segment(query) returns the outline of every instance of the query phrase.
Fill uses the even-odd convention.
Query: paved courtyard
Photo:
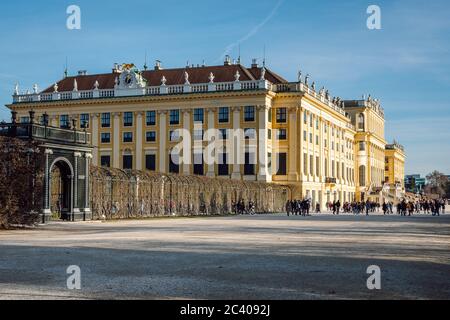
[[[29,230],[0,231],[0,299],[124,299],[343,299],[403,299],[450,299],[450,215],[435,217],[421,215],[412,217],[386,216],[323,215],[308,217],[287,217],[283,215],[158,219],[135,221],[107,222],[54,223]],[[369,291],[366,286],[366,268],[372,264],[381,267],[381,290]],[[71,264],[81,267],[81,290],[68,290],[66,286],[66,270]]]

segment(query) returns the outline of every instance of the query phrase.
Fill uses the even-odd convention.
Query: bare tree
[[[37,143],[33,141],[26,141],[13,138],[4,137],[0,137],[0,228],[7,228],[15,224],[32,224],[37,220],[38,212],[42,206],[42,184],[43,180],[42,163],[43,158],[42,153]]]

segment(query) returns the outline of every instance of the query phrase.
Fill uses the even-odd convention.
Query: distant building
[[[394,143],[386,145],[385,150],[385,181],[383,189],[385,197],[389,201],[396,203],[405,196],[405,186],[404,175],[405,157],[406,159],[404,148],[403,146],[394,141]]]
[[[406,175],[404,180],[405,188],[407,192],[418,193],[422,193],[426,183],[426,178],[422,178],[420,174],[414,174],[412,175]]]

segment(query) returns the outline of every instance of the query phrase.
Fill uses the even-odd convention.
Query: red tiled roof
[[[147,81],[147,86],[157,86],[161,85],[161,80],[163,76],[167,79],[166,85],[179,85],[185,83],[184,72],[187,71],[189,75],[189,82],[192,84],[209,82],[209,76],[211,72],[214,74],[214,82],[230,82],[235,80],[236,71],[240,72],[240,81],[260,80],[261,68],[254,67],[247,68],[239,64],[234,65],[210,66],[199,67],[155,70],[143,71],[142,75]],[[85,75],[71,76],[67,77],[57,82],[59,92],[72,91],[75,78],[77,81],[78,90],[92,90],[96,81],[99,83],[99,89],[114,89],[115,79],[119,74],[113,72],[106,74]],[[288,82],[278,75],[267,69],[265,78],[273,84]],[[50,93],[54,91],[52,84],[51,86],[44,90],[43,93]]]

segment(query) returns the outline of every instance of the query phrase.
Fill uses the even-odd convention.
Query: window
[[[303,174],[305,174],[305,176],[308,172],[307,167],[308,169],[307,164],[307,155],[305,152],[303,155]]]
[[[102,113],[101,116],[101,127],[105,128],[108,127],[108,128],[110,127],[111,115],[110,113]]]
[[[60,128],[70,128],[69,121],[69,116],[67,115],[60,115]]]
[[[365,129],[365,120],[364,113],[363,115],[362,113],[358,115],[358,123],[357,127],[359,131],[360,130],[364,131]]]
[[[179,173],[179,155],[175,154],[169,154],[169,173]]]
[[[201,153],[194,153],[194,158],[193,173],[196,175],[204,175],[204,171],[203,154]]]
[[[319,137],[317,134],[315,137],[315,144],[318,145],[319,145]]]
[[[229,175],[228,156],[226,152],[224,151],[221,153],[219,153],[218,176],[227,176]]]
[[[287,138],[287,130],[284,128],[282,128],[278,130],[278,139],[281,140],[286,140]]]
[[[271,123],[272,121],[272,109],[269,109],[268,112],[268,122]]]
[[[329,159],[325,158],[324,162],[325,176],[328,177],[328,160]]]
[[[272,173],[272,153],[268,152],[270,153],[267,153],[268,160],[267,164],[268,172],[271,173]]]
[[[320,165],[319,158],[320,157],[316,156],[316,176],[320,176]]]
[[[194,109],[194,122],[204,123],[204,109],[199,108],[195,108],[197,109]]]
[[[336,163],[336,168],[337,174],[336,178],[340,179],[341,178],[340,173],[340,163],[338,160]]]
[[[309,142],[312,143],[313,143],[313,135],[311,132],[309,135]]]
[[[108,155],[102,155],[100,160],[101,162],[101,166],[104,167],[110,167],[110,156]]]
[[[244,110],[244,121],[248,122],[250,121],[254,121],[255,119],[255,107],[253,106],[246,106]]]
[[[80,127],[83,128],[89,128],[89,114],[80,114]]]
[[[332,174],[330,175],[334,178],[336,178],[335,173],[335,162],[336,161],[332,160],[331,165]]]
[[[147,154],[145,157],[145,159],[146,169],[151,171],[155,171],[156,169],[156,155],[154,154]]]
[[[316,119],[316,129],[319,130],[319,121],[320,120]]]
[[[170,110],[170,124],[173,125],[178,125],[180,120],[179,117],[179,110]]]
[[[313,127],[313,116],[314,115],[310,114],[310,127]]]
[[[286,108],[277,108],[276,111],[276,119],[277,123],[286,123]]]
[[[148,126],[152,126],[156,124],[156,111],[147,111],[146,114],[146,125]]]
[[[229,108],[227,107],[220,107],[219,109],[219,113],[218,117],[219,123],[225,123],[229,122]]]
[[[127,169],[131,170],[133,166],[132,167],[133,157],[132,155],[123,155],[123,169],[127,170]]]
[[[254,175],[255,173],[255,164],[254,158],[255,158],[253,153],[246,152],[245,155],[244,174],[245,175]]]
[[[304,117],[304,124],[307,124],[307,113],[305,112],[303,113]]]
[[[204,134],[204,130],[202,129],[194,129],[193,132],[193,140],[196,141],[202,141],[203,139]]]
[[[146,142],[155,142],[156,140],[156,132],[154,131],[149,131],[147,132],[146,133]]]
[[[223,140],[227,140],[228,138],[228,129],[219,129],[220,136],[219,138]]]
[[[110,133],[101,133],[101,143],[110,143]]]
[[[285,153],[278,153],[278,157],[277,160],[278,166],[277,175],[286,175],[287,173],[287,154]]]
[[[365,143],[366,142],[363,141],[359,142],[359,151],[365,151],[366,147],[365,149]]]
[[[172,130],[170,131],[169,132],[169,141],[178,141],[180,138],[179,131],[177,130]]]
[[[310,173],[311,176],[314,175],[314,168],[313,155],[310,155],[309,159]]]
[[[272,138],[272,130],[270,129],[268,129],[268,139],[271,140]]]
[[[131,112],[124,112],[123,120],[123,124],[126,128],[127,127],[133,126],[133,113]]]
[[[364,187],[366,183],[365,182],[365,165],[364,167],[363,165],[359,167],[359,185],[363,187]]]
[[[327,148],[327,139],[324,139],[324,147]]]
[[[256,139],[256,130],[253,128],[245,128],[244,131],[244,135],[245,139]]]
[[[307,133],[305,129],[303,132],[303,139],[306,143],[307,139]]]
[[[20,123],[24,124],[25,123],[29,123],[30,121],[30,117],[26,116],[22,117],[20,117]]]
[[[131,132],[124,132],[123,135],[123,142],[125,143],[129,143],[133,142],[133,133]]]

